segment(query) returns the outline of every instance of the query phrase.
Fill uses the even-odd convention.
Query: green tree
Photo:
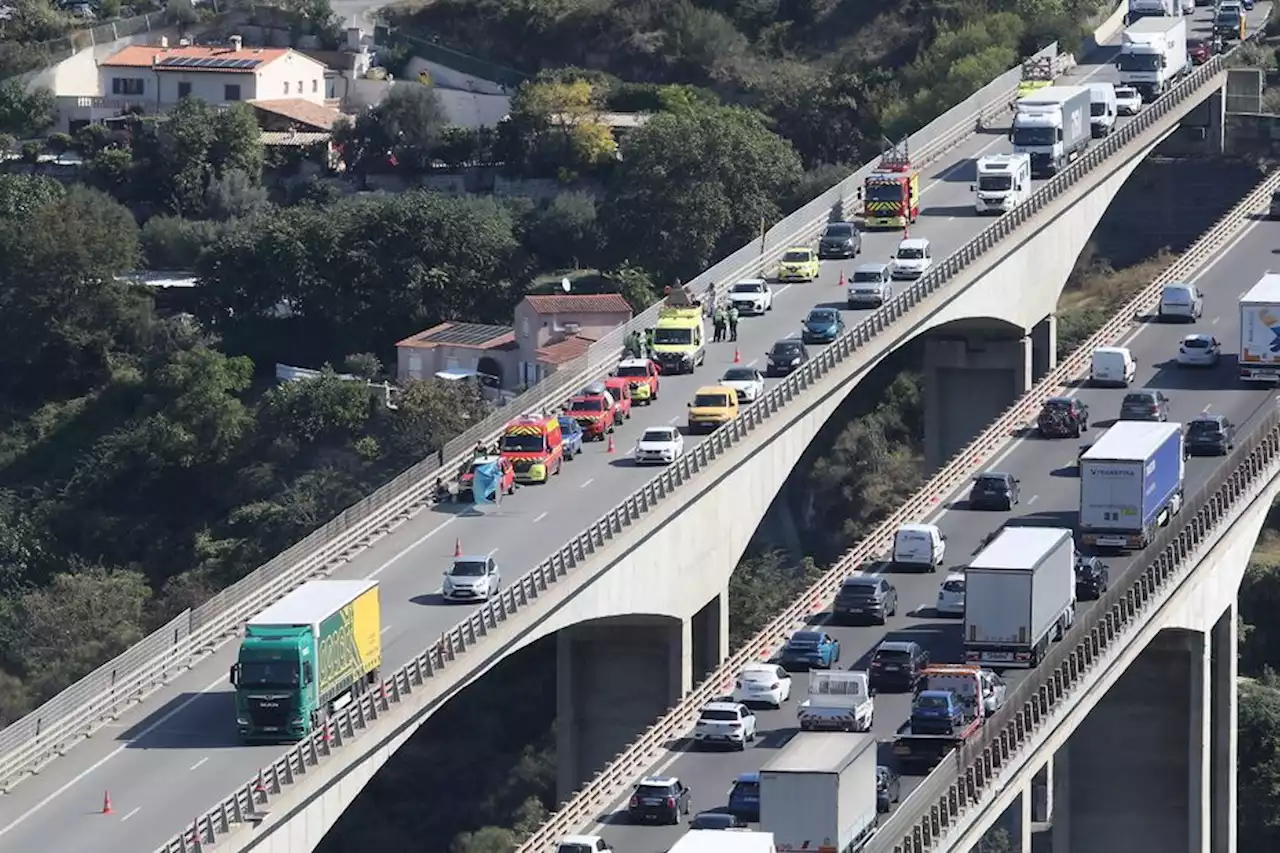
[[[688,278],[757,235],[762,221],[773,223],[781,216],[776,200],[786,197],[801,175],[800,161],[791,145],[770,131],[760,114],[736,108],[697,108],[687,113],[658,115],[626,139],[621,163],[609,188],[607,230],[615,253],[641,265],[660,281]]]
[[[14,174],[0,174],[0,219],[21,219],[30,215],[38,209],[63,197],[66,191],[65,185],[54,179],[38,176]]]
[[[410,380],[403,384],[396,400],[398,408],[391,426],[391,436],[395,451],[402,459],[417,461],[425,458],[485,416],[486,408],[477,388],[472,384],[427,380]]]
[[[361,433],[370,419],[370,391],[363,381],[342,380],[332,371],[327,371],[317,378],[277,385],[264,399],[264,414],[268,427],[295,441],[304,443],[345,441]]]
[[[525,224],[525,244],[543,269],[576,269],[591,265],[598,258],[600,239],[595,198],[588,193],[560,193],[545,206],[531,211]]]
[[[140,237],[142,254],[147,268],[155,270],[193,270],[200,254],[220,237],[224,229],[219,223],[202,220],[190,220],[179,217],[161,215],[150,218],[142,228]]]
[[[118,281],[115,276],[135,266],[138,258],[138,229],[130,212],[101,193],[74,186],[63,195],[20,216],[0,218],[0,362],[5,368],[0,387],[21,398],[47,398],[97,385],[112,372],[111,351],[133,344],[140,319],[140,301],[131,287]]]
[[[55,100],[52,92],[46,88],[37,88],[29,93],[19,78],[13,77],[0,82],[0,131],[21,138],[38,135],[52,125],[55,119]]]
[[[775,551],[743,559],[731,575],[729,587],[730,629],[730,646],[736,649],[760,631],[821,576],[821,570],[808,557],[799,565],[795,565],[784,553]]]
[[[1275,849],[1280,842],[1280,730],[1280,689],[1273,685],[1243,680],[1239,688],[1238,715],[1238,750],[1240,761],[1237,817],[1241,844],[1246,849],[1256,850]]]
[[[343,149],[347,165],[357,172],[366,172],[391,155],[408,169],[423,170],[429,166],[432,153],[448,125],[447,114],[439,97],[431,87],[415,83],[403,83],[393,87],[385,99],[376,106],[360,114],[353,123],[345,121],[335,127],[335,137]]]

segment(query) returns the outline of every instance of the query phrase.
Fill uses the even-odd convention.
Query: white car
[[[592,835],[570,835],[562,838],[557,845],[556,853],[608,853],[614,849],[600,836]]]
[[[1141,95],[1136,89],[1130,86],[1115,86],[1117,114],[1123,116],[1134,116],[1139,112],[1143,104]]]
[[[779,708],[790,698],[792,687],[792,677],[781,666],[768,663],[756,663],[745,666],[737,677],[732,697],[733,701],[742,704],[761,704]]]
[[[941,616],[950,616],[963,617],[965,610],[965,573],[950,573],[944,580],[939,590],[935,607],[936,615]]]
[[[633,454],[633,458],[636,464],[670,464],[684,454],[684,439],[679,429],[673,426],[648,427],[638,441]]]
[[[498,566],[491,556],[457,556],[450,568],[445,572],[441,594],[446,601],[485,601],[501,589],[501,574]]]
[[[719,384],[732,389],[736,392],[739,401],[748,403],[756,401],[763,395],[765,387],[764,377],[757,369],[749,367],[732,367],[725,372]]]
[[[893,258],[892,273],[892,279],[918,279],[929,271],[932,265],[931,244],[927,238],[909,238],[901,241]]]
[[[761,314],[772,309],[772,292],[763,279],[747,279],[736,283],[731,287],[728,296],[730,303],[737,308],[740,314]]]
[[[1213,367],[1218,364],[1221,354],[1221,345],[1212,334],[1192,334],[1184,337],[1180,344],[1177,362],[1181,366],[1206,367]]]
[[[755,740],[757,726],[755,714],[745,705],[737,702],[713,702],[703,707],[694,729],[694,742],[699,745],[725,745],[741,750],[745,750],[747,743]]]

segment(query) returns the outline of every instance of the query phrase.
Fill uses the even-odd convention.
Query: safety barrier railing
[[[558,407],[584,385],[601,378],[615,367],[629,330],[654,326],[660,306],[655,305],[592,345],[586,353],[446,444],[442,452],[408,469],[310,535],[189,613],[186,630],[176,633],[168,625],[0,732],[0,793],[6,790],[190,667],[196,657],[220,645],[246,619],[308,579],[326,573],[434,499],[436,478],[458,469],[478,442],[488,444],[498,437],[504,425],[520,413]],[[832,207],[852,197],[873,162],[772,228],[763,241],[754,241],[684,286],[690,296],[719,295],[735,281],[763,271],[790,246],[812,242],[828,221]],[[1017,69],[1000,77],[911,137],[915,162],[925,167],[974,134],[977,127],[1004,111],[1016,91]],[[1056,43],[1043,50],[1056,52]]]
[[[260,806],[289,789],[296,779],[359,735],[381,715],[393,709],[501,625],[530,604],[691,479],[711,465],[744,438],[948,282],[1009,233],[1026,222],[1107,159],[1197,94],[1202,94],[1225,68],[1226,55],[1213,58],[1117,132],[1046,184],[1018,208],[993,222],[987,229],[767,393],[762,399],[702,442],[560,550],[473,613],[385,681],[381,690],[367,693],[228,796],[161,849],[182,852],[213,841],[254,817]],[[726,678],[761,652],[755,642],[732,657],[624,754],[653,752],[653,731],[687,727],[698,707],[713,695],[711,681]],[[575,810],[574,803],[607,797],[635,773],[620,779],[614,771],[615,761],[524,845],[522,851],[544,850],[561,834],[581,824],[588,814]],[[808,594],[763,632],[775,644],[790,627],[810,612]],[[810,591],[819,598],[831,596],[848,571],[846,558]],[[865,551],[864,559],[882,551],[894,525],[885,524],[857,550]],[[919,515],[919,494],[893,518]],[[963,455],[943,469],[953,477],[966,466]]]

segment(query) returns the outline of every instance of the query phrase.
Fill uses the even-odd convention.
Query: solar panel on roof
[[[246,58],[213,57],[167,56],[161,59],[158,64],[160,67],[171,68],[248,70],[260,65],[262,60]]]
[[[460,324],[432,334],[427,340],[433,343],[439,343],[477,346],[490,341],[511,331],[508,327],[479,324]]]

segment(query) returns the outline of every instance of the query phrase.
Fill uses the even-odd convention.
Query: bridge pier
[[[1033,342],[1029,336],[1014,340],[972,335],[960,337],[928,337],[924,342],[923,373],[926,464],[932,469],[938,469],[954,454],[963,448],[1032,385]]]
[[[1211,678],[1212,682],[1211,723],[1211,781],[1212,800],[1210,820],[1211,853],[1237,853],[1237,793],[1238,735],[1237,714],[1238,690],[1238,612],[1234,600],[1212,628]]]
[[[1055,314],[1051,314],[1035,325],[1030,335],[1032,347],[1032,381],[1037,382],[1057,367],[1057,319]]]
[[[686,694],[695,682],[717,667],[729,654],[728,590],[717,596],[690,619],[640,615],[609,618],[575,625],[557,632],[557,798],[566,800]]]
[[[1057,803],[1058,817],[1065,813],[1071,828],[1054,821],[1053,850],[1060,853],[1209,853],[1211,711],[1210,636],[1199,632],[1169,628],[1159,633],[1099,702],[1069,740],[1063,752],[1068,754],[1072,769]]]

